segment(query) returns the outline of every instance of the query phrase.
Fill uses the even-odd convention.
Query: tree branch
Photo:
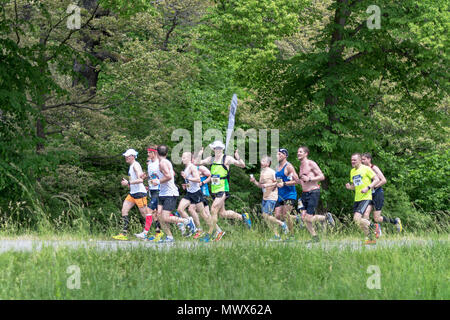
[[[358,33],[364,26],[365,24],[366,26],[366,21],[363,22],[354,29],[354,30],[349,33],[349,37],[352,37]]]
[[[360,52],[344,60],[344,63],[347,63],[352,61],[366,54],[366,52]]]
[[[15,18],[15,26],[14,26],[16,37],[17,35],[17,39],[16,44],[19,45],[20,41],[20,37],[18,31],[18,18],[17,5],[17,1],[15,0],[14,2]]]
[[[81,29],[72,29],[63,41],[61,41],[58,47],[61,47],[71,38],[72,34],[86,27],[93,19],[99,7],[99,3],[97,3],[97,5],[89,19],[79,28]],[[46,62],[52,60],[56,55],[56,53],[55,53],[51,56],[46,58],[45,60]]]
[[[45,111],[62,107],[70,106],[73,107],[80,109],[87,109],[93,111],[98,111],[105,110],[114,106],[118,105],[124,101],[126,101],[132,94],[133,93],[129,93],[128,95],[119,101],[106,105],[102,107],[97,107],[97,108],[89,106],[90,105],[101,105],[105,103],[103,102],[91,102],[91,100],[97,95],[93,95],[87,99],[83,101],[75,101],[65,102],[53,105],[48,106],[44,106],[41,111]],[[88,105],[82,105],[84,104],[90,104]]]
[[[178,25],[177,20],[178,11],[176,9],[174,17],[172,19],[172,24],[170,28],[166,34],[165,41],[164,39],[162,50],[167,51],[168,41],[171,34],[174,30],[177,25]]]

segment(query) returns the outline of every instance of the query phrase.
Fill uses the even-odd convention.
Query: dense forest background
[[[242,0],[237,1],[177,0],[100,0],[62,1],[0,0],[0,225],[3,229],[13,225],[28,230],[43,226],[87,226],[92,231],[101,231],[118,222],[122,202],[127,192],[119,183],[129,170],[121,154],[129,147],[139,151],[138,161],[145,167],[147,144],[166,144],[172,148],[179,142],[171,141],[171,133],[179,127],[193,132],[194,121],[201,121],[203,132],[213,127],[226,132],[231,97],[235,92],[239,99],[235,129],[279,129],[280,145],[290,151],[289,160],[298,169],[296,150],[301,145],[309,145],[311,158],[319,164],[327,178],[322,184],[321,211],[329,210],[345,221],[351,212],[353,194],[345,189],[351,167],[350,156],[353,152],[370,152],[388,180],[385,189],[385,214],[400,217],[410,229],[425,230],[430,227],[448,232],[450,179],[449,128],[449,2],[441,0],[402,1],[382,0]],[[262,193],[248,181],[250,172],[259,176],[259,166],[252,165],[244,169],[232,167],[230,208],[257,212]],[[379,17],[367,9],[372,5],[380,7]],[[369,27],[378,21],[379,28]],[[74,18],[78,11],[81,19]]]

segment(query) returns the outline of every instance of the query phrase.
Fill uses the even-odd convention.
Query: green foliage
[[[450,203],[448,195],[450,191],[450,186],[448,182],[450,178],[450,151],[447,149],[442,151],[434,151],[426,153],[422,153],[413,158],[408,161],[405,191],[409,194],[415,206],[424,211],[431,211],[433,212],[446,210],[450,207]]]
[[[318,163],[327,178],[322,184],[321,211],[330,210],[344,220],[351,209],[352,193],[344,189],[350,168],[350,153],[372,151],[374,161],[386,175],[386,213],[403,217],[411,227],[420,229],[431,223],[448,224],[448,136],[449,132],[448,99],[448,3],[443,1],[377,1],[381,11],[381,30],[368,30],[366,9],[372,1],[304,0],[223,1],[191,0],[137,1],[110,0],[80,1],[82,26],[78,31],[66,28],[67,6],[73,1],[0,1],[0,206],[3,214],[13,207],[14,214],[4,214],[9,225],[15,221],[32,230],[41,220],[61,228],[93,229],[90,218],[103,230],[115,224],[126,191],[118,184],[127,167],[121,155],[128,147],[140,152],[139,162],[144,166],[145,150],[149,143],[166,144],[172,149],[178,141],[171,141],[173,130],[181,128],[193,133],[195,121],[201,121],[203,132],[214,127],[225,133],[231,95],[237,93],[239,100],[236,128],[280,129],[280,145],[291,150],[289,161],[298,167],[295,151],[301,145],[310,146],[310,158]],[[248,165],[244,170],[233,168],[231,180],[233,196],[226,204],[235,211],[258,211],[262,193],[248,182],[248,173],[258,174],[259,166]]]

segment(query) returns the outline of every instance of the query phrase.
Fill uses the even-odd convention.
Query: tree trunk
[[[337,44],[339,41],[343,39],[343,30],[350,13],[349,9],[342,8],[343,5],[348,5],[348,0],[335,0],[339,5],[335,11],[334,22],[335,27],[331,39],[328,57],[328,66],[327,77],[331,77],[338,81],[339,77],[337,70],[337,68],[342,61],[342,54],[345,46]],[[338,98],[336,94],[338,88],[334,84],[327,88],[324,104],[328,117],[328,124],[323,128],[337,136],[338,132],[334,132],[333,128],[333,124],[340,122],[339,116],[336,112],[335,107],[338,102]],[[321,186],[324,190],[328,190],[329,184],[327,179],[322,182]],[[330,160],[333,156],[332,153],[328,152],[327,155]]]

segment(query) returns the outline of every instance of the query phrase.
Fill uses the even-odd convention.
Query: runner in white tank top
[[[161,159],[160,161],[160,165],[157,172],[156,173],[159,179],[160,183],[160,197],[162,196],[169,197],[167,196],[174,197],[178,197],[179,195],[178,189],[176,185],[175,186],[174,176],[174,172],[172,164],[169,160],[165,159]],[[161,165],[163,164],[168,167],[168,171],[170,174],[170,180],[166,180],[163,184],[161,181],[164,176],[164,174],[161,170]]]
[[[128,214],[131,208],[135,205],[137,205],[142,216],[146,219],[150,212],[147,206],[147,193],[141,177],[143,173],[140,164],[136,160],[138,153],[135,149],[128,149],[123,155],[127,163],[130,165],[128,173],[129,177],[128,179],[122,178],[121,184],[130,188],[130,192],[123,203],[122,210],[123,228],[122,233],[112,237],[117,240],[128,240],[127,234],[129,221]]]
[[[155,186],[158,182],[160,185],[160,193],[158,207],[158,220],[160,221],[162,229],[166,234],[166,238],[162,239],[161,242],[174,242],[173,237],[168,223],[182,223],[182,224],[195,232],[195,226],[192,218],[180,218],[175,216],[171,216],[171,212],[176,209],[177,198],[179,195],[178,189],[174,181],[174,174],[173,167],[170,161],[166,159],[168,152],[168,147],[164,145],[161,145],[157,147],[159,162],[159,170],[157,174],[159,178],[151,181]]]
[[[182,188],[186,190],[186,194],[181,200],[178,207],[178,211],[182,217],[189,217],[185,210],[191,205],[195,206],[189,210],[191,214],[198,232],[194,237],[197,238],[201,235],[202,231],[199,218],[199,214],[206,220],[208,224],[212,222],[210,216],[205,215],[204,208],[204,203],[203,193],[201,189],[200,184],[201,180],[199,172],[197,168],[192,162],[192,155],[189,151],[182,154],[182,161],[185,166],[185,170],[181,174],[185,181],[185,185],[184,183]]]
[[[136,161],[135,161],[130,165],[129,169],[128,174],[130,178],[130,181],[134,181],[141,180],[137,173],[138,171],[139,175],[142,175],[142,168],[140,164]],[[145,193],[147,192],[143,182],[139,182],[141,183],[130,184],[130,194],[133,195],[139,193]]]

